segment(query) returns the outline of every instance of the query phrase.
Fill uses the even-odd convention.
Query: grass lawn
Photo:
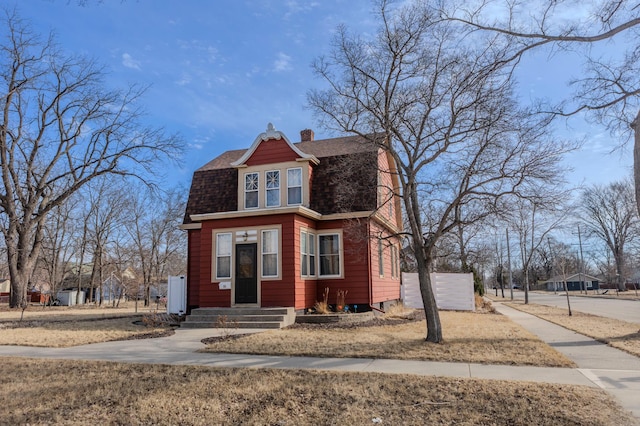
[[[0,381],[0,424],[170,424],[193,425],[227,424],[286,425],[311,424],[385,424],[422,425],[426,424],[593,425],[628,425],[639,424],[600,389],[576,386],[504,381],[358,373],[241,369],[223,369],[188,366],[146,365],[83,361],[12,358],[2,358],[3,371]],[[424,321],[409,323],[389,317],[383,325],[353,329],[291,328],[220,341],[207,346],[207,351],[238,351],[325,356],[369,356],[373,357],[514,364],[572,366],[570,361],[503,316],[489,313],[441,312],[445,342],[437,345],[424,343],[426,328]],[[96,342],[167,330],[164,326],[150,328],[132,324],[136,312],[120,312],[115,318],[105,319],[104,312],[82,313],[78,310],[61,309],[59,315],[33,316],[20,323],[8,313],[0,312],[0,344],[30,344],[46,346],[68,346],[87,342],[88,335]]]
[[[45,314],[35,314],[25,315],[25,319],[21,321],[15,319],[16,312],[5,311],[0,313],[0,345],[15,345],[49,347],[65,347],[109,341],[162,336],[174,332],[169,325],[160,322],[155,314],[149,313],[145,314],[125,311],[107,310],[67,309],[49,311]],[[58,311],[58,315],[53,314]]]
[[[2,358],[3,373],[0,377],[0,404],[3,424],[62,424],[73,425],[96,424],[185,425],[240,424],[263,425],[335,424],[448,425],[633,425],[637,422],[620,408],[600,389],[575,386],[536,384],[518,382],[436,378],[402,375],[242,369],[220,369],[186,366],[143,365],[80,361],[38,360],[18,358]]]
[[[379,358],[483,363],[492,364],[527,365],[562,367],[575,367],[574,363],[504,316],[496,314],[442,311],[440,315],[443,328],[443,344],[425,343],[426,323],[422,321],[393,325],[398,321],[393,318],[387,319],[388,325],[347,329],[288,328],[212,342],[205,347],[204,352],[215,352],[305,356]]]

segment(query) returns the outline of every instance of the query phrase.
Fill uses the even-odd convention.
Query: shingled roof
[[[318,158],[341,155],[345,155],[357,153],[377,151],[377,147],[373,144],[358,136],[348,136],[329,139],[301,142],[294,143],[295,146],[305,153],[311,154]],[[240,158],[247,150],[243,149],[235,150],[227,151],[222,154],[200,168],[195,172],[206,170],[230,168],[232,163]]]
[[[329,139],[300,142],[293,144],[302,152],[313,155],[320,160],[320,164],[314,166],[312,187],[309,207],[321,214],[327,214],[348,211],[366,211],[375,209],[377,189],[377,146],[356,135]],[[185,224],[191,223],[190,215],[234,211],[238,210],[238,170],[230,165],[241,158],[247,149],[226,151],[194,172],[192,183],[184,219]],[[340,191],[340,185],[349,185],[348,191]],[[357,193],[356,198],[349,194]]]

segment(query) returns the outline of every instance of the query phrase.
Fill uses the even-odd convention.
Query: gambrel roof
[[[313,167],[309,208],[321,214],[328,214],[349,211],[374,211],[377,203],[377,176],[378,146],[358,136],[349,136],[329,139],[300,142],[292,144],[296,153],[304,154],[299,158],[310,161]],[[246,149],[226,151],[194,172],[190,193],[184,219],[184,224],[192,223],[190,215],[212,213],[229,212],[238,210],[238,165],[249,158],[259,142],[260,135],[251,148]],[[347,197],[340,194],[358,193],[358,197]],[[339,187],[343,185],[349,186],[349,191],[344,191]]]

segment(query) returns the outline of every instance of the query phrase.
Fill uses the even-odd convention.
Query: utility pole
[[[554,277],[553,273],[554,267],[554,262],[550,239],[548,236],[547,239],[549,249],[549,253],[551,265],[551,270],[549,280],[550,280]],[[554,290],[554,294],[557,294],[557,286],[555,280],[554,280],[553,284]]]
[[[581,237],[580,224],[577,225],[578,229],[579,244],[580,254],[580,268],[581,284],[583,288],[584,286],[584,293],[587,294],[587,287],[585,282],[585,278],[583,253]]]
[[[511,268],[510,247],[508,228],[507,227],[506,232],[507,247],[508,263],[509,283],[511,301],[512,300],[514,299],[513,292],[512,269]]]

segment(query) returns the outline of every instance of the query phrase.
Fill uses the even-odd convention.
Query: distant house
[[[359,137],[343,137],[316,141],[312,130],[301,131],[301,142],[293,143],[270,124],[264,133],[259,134],[247,149],[227,151],[194,172],[182,229],[188,230],[187,310],[202,307],[293,307],[297,310],[310,308],[321,299],[325,288],[329,288],[329,303],[334,303],[338,290],[346,291],[345,304],[365,310],[375,303],[376,307],[400,298],[399,241],[397,235],[402,225],[400,203],[392,194],[397,193],[398,182],[392,157],[383,150]]]
[[[564,276],[560,275],[554,277],[544,282],[548,291],[564,291],[564,282],[566,281],[568,291],[576,291],[585,289],[588,290],[596,290],[600,288],[599,283],[599,278],[584,274],[576,273],[578,274],[573,274]]]
[[[0,293],[9,293],[10,291],[10,279],[0,278]]]

